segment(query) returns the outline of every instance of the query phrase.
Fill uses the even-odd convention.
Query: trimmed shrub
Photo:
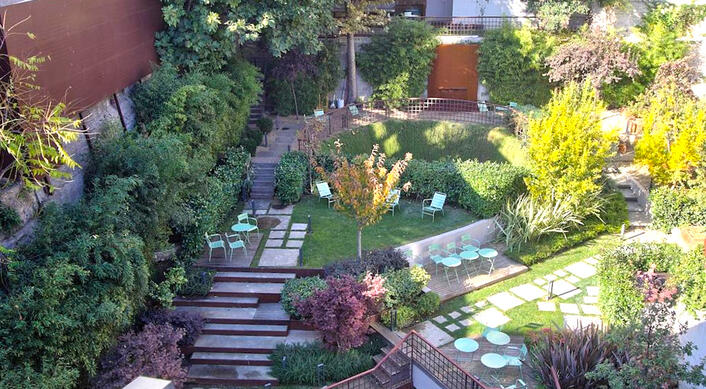
[[[187,281],[177,289],[177,294],[181,296],[191,297],[200,296],[205,296],[209,293],[213,283],[213,279],[216,272],[212,270],[203,270],[192,266],[187,270],[186,275]]]
[[[256,124],[258,128],[263,134],[267,134],[273,130],[274,125],[273,121],[270,117],[266,116],[263,116],[256,121]]]
[[[669,230],[672,228],[687,225],[702,226],[706,226],[706,191],[702,188],[687,189],[682,188],[659,187],[650,193],[650,211],[652,215],[652,222],[655,227],[664,230]]]
[[[264,136],[262,132],[258,129],[253,129],[246,127],[243,131],[242,136],[239,144],[243,147],[253,156],[256,152],[257,148],[262,142]]]
[[[224,185],[224,190],[227,195],[233,198],[239,198],[245,178],[247,174],[250,160],[250,156],[244,147],[234,147],[228,149],[225,153],[220,164],[214,170],[213,175],[221,181]]]
[[[678,287],[680,295],[680,300],[686,307],[689,311],[694,312],[706,310],[706,257],[704,254],[703,247],[699,247],[682,256],[677,264],[673,265],[670,271],[670,276],[669,283]]]
[[[407,268],[409,267],[409,263],[404,255],[400,251],[393,248],[387,248],[383,249],[377,249],[363,252],[362,261],[352,258],[333,262],[324,266],[324,273],[326,277],[333,276],[349,275],[357,277],[369,272],[373,274],[382,274],[386,272]]]
[[[101,362],[101,371],[92,381],[92,386],[101,388],[116,389],[124,387],[134,379],[141,375],[171,380],[175,387],[181,388],[186,379],[186,369],[182,367],[182,355],[176,343],[183,337],[183,330],[175,328],[168,324],[158,325],[150,323],[146,325],[142,331],[137,333],[131,331],[119,338],[117,347],[107,355]]]
[[[341,352],[328,351],[321,343],[297,344],[279,344],[269,357],[273,364],[271,370],[274,377],[278,378],[280,384],[289,385],[321,385],[317,378],[317,365],[324,363],[323,379],[326,383],[337,382],[372,368],[375,364],[372,356],[380,352],[382,345],[380,341],[371,340],[360,347]],[[286,356],[286,366],[281,360]]]
[[[193,345],[200,334],[205,323],[205,319],[198,313],[185,311],[177,311],[165,309],[160,309],[147,312],[141,315],[140,320],[143,325],[153,324],[156,325],[167,325],[184,331],[184,335],[178,342],[179,347],[185,347]]]
[[[409,181],[412,185],[407,195],[415,195],[429,198],[437,191],[447,193],[447,202],[455,203],[481,217],[485,218],[495,216],[505,204],[507,199],[514,198],[525,190],[524,178],[527,174],[527,170],[523,168],[504,163],[468,161],[436,161],[430,162],[419,160],[411,160],[402,177],[401,182]]]
[[[435,313],[439,309],[440,303],[440,297],[437,293],[433,292],[424,293],[417,301],[416,308],[418,318],[423,319],[428,317]]]
[[[412,271],[414,270],[417,275],[420,271],[426,273],[424,269],[418,267],[414,267],[409,269],[403,269],[390,272],[383,274],[384,280],[384,286],[387,291],[384,300],[386,308],[398,308],[403,305],[412,306],[416,301],[418,297],[422,292],[422,288],[426,286],[426,282],[422,283],[425,278],[428,283],[428,278],[424,277],[420,281],[420,277],[414,277]]]
[[[326,281],[317,276],[313,277],[295,278],[286,281],[282,289],[280,302],[285,312],[286,312],[295,317],[301,317],[297,311],[294,303],[298,301],[303,301],[313,294],[316,290],[321,290],[327,287]]]
[[[396,317],[395,328],[406,328],[414,324],[418,317],[418,313],[414,308],[407,305],[401,305],[394,310],[390,310],[385,313],[381,315],[382,323],[390,328],[392,325],[393,317],[393,313],[397,312],[396,313]]]
[[[22,222],[20,217],[18,213],[12,208],[0,203],[0,232],[7,233],[12,232]]]
[[[275,194],[280,201],[285,204],[291,204],[299,201],[303,193],[306,182],[306,176],[309,162],[306,154],[299,151],[284,153],[275,169]]]

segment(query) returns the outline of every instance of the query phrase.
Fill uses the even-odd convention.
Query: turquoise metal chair
[[[515,383],[511,385],[507,386],[500,385],[501,389],[528,389],[528,385],[521,379],[517,379]]]
[[[258,235],[260,233],[256,218],[250,216],[248,213],[245,212],[238,215],[237,219],[239,224],[247,224],[251,226],[248,230],[245,231],[247,240],[250,244],[249,235],[252,232],[257,231]]]
[[[424,199],[422,203],[422,219],[426,215],[431,215],[434,221],[436,212],[442,212],[444,215],[444,211],[443,209],[447,195],[444,193],[439,192],[435,192],[432,199]]]
[[[519,347],[515,346],[507,346],[503,355],[507,362],[507,366],[511,366],[518,367],[521,379],[523,377],[522,369],[523,361],[527,358],[528,350],[525,344],[523,344]]]
[[[208,261],[210,262],[212,257],[212,253],[214,249],[222,248],[224,251],[224,259],[227,254],[225,243],[223,239],[220,234],[205,234],[206,241],[209,248],[209,254]]]
[[[245,243],[242,239],[239,234],[230,234],[226,233],[225,235],[228,246],[230,250],[229,257],[229,261],[232,261],[232,257],[235,249],[242,248],[245,255],[247,256],[247,251]]]
[[[509,107],[514,109],[518,108],[518,103],[516,102],[509,102]]]
[[[480,241],[476,239],[472,238],[470,234],[463,234],[461,240],[462,247],[464,251],[478,251],[480,248]]]
[[[348,106],[349,112],[350,112],[353,117],[354,115],[354,117],[359,115],[359,111],[357,106],[355,105],[350,105]]]
[[[335,198],[333,195],[327,182],[319,182],[315,184],[319,193],[319,199],[326,199],[328,204],[329,208],[333,202],[334,204]]]
[[[390,205],[389,206],[388,210],[392,211],[393,216],[394,216],[395,208],[396,206],[399,210],[399,203],[401,192],[399,189],[395,189],[391,191],[390,192],[387,199]]]
[[[460,258],[459,254],[458,253],[459,250],[455,242],[452,242],[447,244],[445,249],[444,251],[447,255],[447,256]]]
[[[477,104],[479,112],[488,112],[488,107],[486,103],[487,102],[481,101],[480,100]]]
[[[444,258],[440,255],[442,251],[441,246],[438,244],[431,244],[427,249],[429,256],[431,260],[435,265],[435,274],[438,275],[438,265],[442,263],[443,259]]]

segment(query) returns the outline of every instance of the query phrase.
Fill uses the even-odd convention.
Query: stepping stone
[[[585,296],[583,300],[585,304],[597,304],[598,302],[598,297],[596,296]]]
[[[558,277],[557,276],[553,274],[549,274],[544,277],[545,280],[549,281],[553,281],[558,279]]]
[[[579,314],[579,308],[577,304],[561,303],[560,302],[559,307],[559,308],[562,313],[571,314]]]
[[[556,311],[556,306],[554,302],[550,301],[539,301],[541,302],[537,302],[538,308],[539,311],[548,312],[552,312]]]
[[[507,292],[502,292],[491,296],[487,298],[489,302],[503,311],[506,311],[510,309],[520,305],[526,302]]]
[[[596,274],[596,269],[595,267],[584,262],[579,262],[572,264],[565,267],[565,270],[582,279],[590,277]]]
[[[270,208],[268,214],[273,215],[291,215],[293,211],[294,205],[289,205],[285,207],[280,209]]]
[[[560,270],[557,270],[553,273],[559,277],[564,277],[568,274],[563,270],[559,269]]]
[[[459,309],[461,310],[461,311],[468,314],[469,313],[473,312],[475,310],[471,307],[469,306],[465,306]]]
[[[457,325],[455,324],[451,324],[445,327],[448,331],[453,332],[461,328]]]
[[[598,259],[594,257],[590,257],[586,259],[583,261],[591,265],[595,265],[594,266],[598,264]]]
[[[281,230],[277,231],[271,231],[269,234],[269,238],[274,239],[284,239],[286,232],[287,231]]]
[[[453,312],[452,312],[448,314],[452,319],[456,319],[461,316],[461,313],[460,313],[456,311],[455,311]]]
[[[412,328],[435,347],[439,347],[451,342],[455,339],[440,328],[428,321],[426,321],[416,325]]]
[[[276,216],[277,219],[279,219],[280,223],[273,227],[272,230],[286,230],[288,229],[291,218],[290,216]]]
[[[266,242],[265,247],[274,248],[282,247],[284,241],[280,239],[268,239]]]
[[[461,320],[459,323],[466,327],[470,326],[473,322],[473,320],[469,318],[467,319]]]
[[[501,311],[494,307],[492,307],[473,315],[473,319],[486,326],[489,327],[497,328],[505,324],[511,320],[510,318],[504,315]]]
[[[595,305],[593,305],[581,304],[580,306],[583,313],[589,315],[595,315],[600,316],[601,312],[599,308]]]
[[[595,286],[590,286],[586,287],[587,294],[590,296],[598,296],[599,294],[599,287]]]
[[[573,329],[585,328],[591,325],[596,325],[600,327],[602,326],[602,321],[597,317],[591,317],[575,315],[565,315],[564,318],[564,325],[566,328]]]
[[[259,216],[261,215],[265,215],[267,214],[267,210],[263,209],[256,209],[255,214],[255,215]]]
[[[307,227],[307,223],[293,223],[291,229],[293,231],[306,231]]]
[[[265,248],[262,253],[259,263],[261,267],[265,266],[282,267],[297,266],[299,251],[298,249],[285,249]]]
[[[303,241],[301,240],[287,240],[286,247],[289,248],[301,248],[303,244]]]
[[[545,284],[546,284],[547,280],[540,278],[538,278],[534,280],[534,283],[541,286]]]
[[[526,301],[532,301],[546,296],[546,291],[532,284],[527,283],[510,289],[510,292],[518,296]]]
[[[487,301],[486,300],[482,300],[477,302],[474,304],[477,308],[482,308],[486,306],[487,305]]]
[[[432,319],[432,320],[440,324],[447,322],[447,319],[443,316],[438,316]]]
[[[552,290],[552,294],[556,296],[557,295],[561,296],[562,295],[572,291],[576,289],[576,286],[575,286],[567,281],[563,280],[556,280],[553,284]],[[549,285],[547,285],[547,292],[549,289]]]
[[[576,289],[574,290],[569,292],[561,295],[559,296],[562,300],[566,300],[571,298],[583,292],[581,289]]]
[[[290,231],[288,238],[289,239],[304,239],[306,234],[306,232],[304,231]]]
[[[567,282],[574,283],[574,284],[579,282],[581,280],[575,276],[571,275],[572,276],[566,277]]]

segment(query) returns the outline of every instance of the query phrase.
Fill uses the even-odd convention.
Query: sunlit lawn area
[[[532,266],[529,271],[518,276],[489,287],[458,297],[441,304],[439,314],[447,314],[466,305],[473,307],[478,302],[492,295],[506,291],[516,286],[527,283],[533,283],[534,279],[540,278],[573,263],[598,254],[603,250],[619,243],[619,238],[614,235],[606,235],[559,254],[544,262]],[[538,328],[558,326],[563,326],[563,315],[558,309],[554,312],[539,312],[536,299],[506,311],[505,315],[513,319],[502,327],[503,331],[512,334],[525,335],[529,332]],[[460,329],[451,333],[454,338],[480,334],[484,327],[479,323],[475,321],[469,326],[464,328],[459,324]],[[597,280],[594,276],[573,284],[583,290],[587,286],[597,285]],[[557,303],[580,303],[587,294],[583,293],[565,300],[554,298]],[[444,325],[464,319],[465,315],[454,320],[450,320]]]
[[[310,196],[304,198],[294,208],[292,219],[294,223],[307,223],[307,215],[311,215],[312,221],[313,233],[307,235],[303,244],[302,253],[305,265],[309,267],[320,267],[335,260],[355,256],[356,246],[356,229],[354,221],[344,216],[331,208],[327,208],[326,202]],[[403,198],[400,202],[400,210],[396,210],[394,216],[390,213],[386,214],[380,222],[363,230],[363,249],[370,249],[400,245],[427,237],[439,234],[471,223],[476,220],[471,214],[461,209],[445,206],[445,215],[437,214],[435,222],[428,216],[421,220],[421,201],[409,201]]]

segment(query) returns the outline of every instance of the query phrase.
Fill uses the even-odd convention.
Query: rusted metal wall
[[[151,72],[151,64],[158,62],[154,46],[154,34],[162,29],[161,4],[159,0],[33,0],[0,8],[0,12],[4,17],[3,25],[7,28],[12,27],[12,31],[7,34],[7,51],[11,55],[23,58],[32,55],[48,56],[51,60],[41,66],[36,82],[42,89],[42,93],[55,101],[65,100],[69,102],[73,111],[79,111],[91,106],[134,83]],[[37,36],[34,40],[27,38],[25,32],[30,32]]]

